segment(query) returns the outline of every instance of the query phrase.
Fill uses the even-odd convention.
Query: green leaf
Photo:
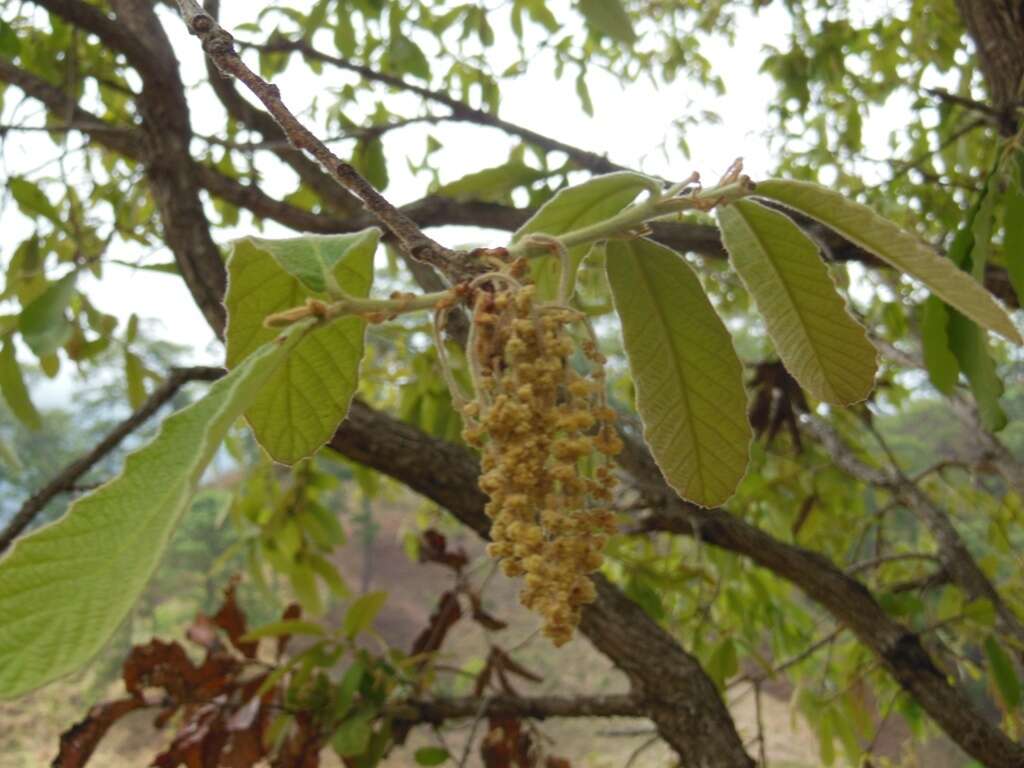
[[[17,33],[7,22],[0,20],[0,54],[9,58],[13,58],[19,53],[20,45]]]
[[[464,176],[437,189],[435,194],[463,201],[477,201],[503,203],[510,202],[510,193],[516,188],[530,184],[549,175],[549,172],[532,168],[519,161],[513,160],[498,166],[484,169]]]
[[[620,0],[580,0],[579,9],[589,26],[594,30],[605,34],[619,42],[627,44],[631,44],[636,41],[636,36],[630,17],[626,12]]]
[[[839,405],[848,405],[865,399],[871,391],[876,371],[876,353],[863,328],[850,314],[814,244],[788,217],[752,201],[740,201],[717,209],[717,213],[730,261],[754,299],[782,361],[799,383],[818,400]]]
[[[133,410],[138,409],[146,399],[147,395],[144,384],[144,378],[145,372],[142,362],[138,356],[125,349],[125,372],[127,392],[130,405]]]
[[[373,136],[369,138],[362,138],[358,140],[354,149],[351,164],[378,190],[384,190],[388,185],[389,179],[386,159],[384,153],[382,139],[378,136]]]
[[[920,281],[946,302],[982,326],[1018,344],[1024,343],[1006,312],[981,285],[959,270],[950,260],[943,257],[921,240],[864,206],[820,185],[797,181],[772,180],[758,183],[756,194],[776,201],[807,215],[832,229],[845,238]]]
[[[326,636],[326,630],[319,624],[313,622],[296,619],[273,622],[263,625],[248,632],[240,639],[245,642],[253,641],[266,637],[273,637],[299,635]]]
[[[1024,303],[1024,189],[1012,188],[1005,193],[1004,200],[1005,209],[1004,214],[1005,227],[1004,240],[1004,255],[1008,275],[1019,302]]]
[[[725,683],[739,671],[738,657],[735,642],[730,638],[725,638],[715,649],[708,662],[707,669],[709,674],[720,689],[724,688]]]
[[[387,591],[375,591],[364,594],[354,601],[346,613],[344,621],[344,632],[350,637],[354,637],[369,628],[387,600]]]
[[[430,65],[422,50],[410,39],[401,34],[392,38],[388,48],[386,62],[390,68],[401,74],[410,74],[421,79],[429,81],[430,77]]]
[[[355,695],[358,690],[366,671],[364,664],[356,659],[345,672],[336,690],[332,706],[334,716],[340,718],[345,717],[351,709]]]
[[[339,756],[350,757],[363,754],[368,748],[372,734],[372,725],[373,713],[369,711],[361,711],[342,723],[336,730],[331,738],[331,746]]]
[[[17,419],[27,427],[34,430],[39,429],[41,425],[41,419],[32,402],[22,376],[20,365],[17,361],[13,342],[8,338],[0,351],[0,390],[8,406]]]
[[[19,320],[19,329],[25,342],[39,358],[54,354],[70,338],[72,327],[65,314],[71,299],[74,294],[77,272],[71,272],[48,286],[45,291],[23,308]]]
[[[644,424],[644,435],[667,482],[684,498],[706,507],[721,504],[731,496],[746,470],[751,432],[746,416],[747,398],[743,385],[742,367],[736,356],[729,333],[716,314],[691,267],[676,253],[651,241],[644,239],[629,241],[608,241],[606,267],[615,305],[622,322],[624,342],[636,388],[637,409]]]
[[[96,654],[125,617],[157,565],[173,531],[224,436],[246,407],[260,394],[310,326],[306,323],[292,330],[285,340],[267,345],[214,385],[202,400],[166,418],[156,439],[127,458],[121,475],[73,503],[66,514],[57,521],[17,541],[0,563],[0,688],[0,698],[15,697],[78,669]]]
[[[19,477],[24,467],[14,447],[7,440],[0,438],[0,465],[7,469],[10,477]]]
[[[436,766],[441,765],[447,761],[450,757],[448,750],[442,747],[431,746],[417,749],[414,755],[414,759],[418,765],[425,766]]]
[[[975,323],[956,310],[948,306],[934,295],[926,301],[922,323],[922,343],[926,366],[933,384],[946,395],[952,394],[959,371],[963,371],[971,387],[982,422],[990,431],[998,431],[1007,425],[1007,417],[999,401],[1005,387],[999,376],[984,333]],[[960,269],[971,273],[976,280],[983,274],[990,247],[994,217],[994,195],[990,176],[979,197],[969,210],[949,249],[948,259]]]
[[[989,672],[1007,710],[1017,709],[1021,702],[1021,684],[1014,668],[1013,663],[994,636],[990,635],[985,638],[984,646]]]
[[[1009,421],[999,401],[1004,392],[1004,385],[996,369],[995,362],[989,352],[984,332],[974,323],[955,310],[949,310],[948,336],[950,347],[969,382],[982,422],[987,429],[994,432],[1003,429]]]
[[[949,308],[935,295],[928,297],[923,306],[921,325],[922,348],[925,366],[931,381],[938,391],[948,396],[953,394],[959,376],[960,366],[956,356],[950,349],[949,332]]]
[[[316,617],[322,615],[324,607],[320,593],[316,583],[315,572],[303,563],[295,564],[289,575],[289,580],[296,598],[306,614]]]
[[[23,178],[16,177],[8,180],[7,186],[19,207],[25,215],[32,216],[41,215],[56,224],[60,224],[60,214],[43,192],[35,183]]]
[[[626,208],[642,190],[651,188],[654,183],[649,177],[630,172],[617,172],[596,177],[576,186],[561,190],[546,203],[514,234],[512,241],[517,242],[528,234],[542,234],[557,236],[610,218]],[[560,270],[559,259],[553,255],[531,259],[531,275],[537,287],[537,295],[540,300],[552,300],[557,294]],[[575,285],[575,271],[589,250],[590,245],[581,245],[568,249],[574,275],[571,285]]]
[[[275,331],[262,324],[267,315],[303,304],[312,295],[328,301],[331,297],[313,288],[329,285],[332,278],[348,295],[367,297],[373,274],[373,256],[380,233],[376,228],[354,234],[297,238],[275,241],[250,238],[235,242],[228,262],[229,282],[225,301],[228,311],[227,342],[227,365],[231,369],[274,335]],[[329,440],[347,412],[356,388],[364,344],[365,320],[355,317],[342,317],[304,339],[245,414],[260,443],[273,459],[289,464],[311,455]]]

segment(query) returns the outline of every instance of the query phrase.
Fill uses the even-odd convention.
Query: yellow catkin
[[[559,646],[570,640],[578,623],[583,605],[594,600],[597,593],[588,574],[601,566],[603,547],[615,529],[615,516],[609,507],[615,482],[609,460],[622,446],[613,426],[614,412],[604,404],[604,358],[589,338],[578,345],[590,368],[585,376],[575,371],[568,360],[578,347],[570,331],[581,319],[577,313],[564,307],[537,304],[532,285],[516,288],[476,291],[469,356],[477,384],[477,399],[464,407],[466,442],[481,449],[483,471],[478,485],[491,498],[484,509],[492,521],[489,555],[500,560],[503,573],[512,576],[525,576],[520,601],[543,617],[543,633]]]

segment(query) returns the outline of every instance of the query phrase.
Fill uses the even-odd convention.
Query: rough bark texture
[[[993,107],[998,114],[1000,131],[1007,136],[1015,134],[1019,122],[1014,110],[1024,104],[1024,5],[1018,0],[957,0],[957,5],[969,33],[976,47],[979,63],[989,91]]]

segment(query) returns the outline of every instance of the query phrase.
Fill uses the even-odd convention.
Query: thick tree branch
[[[957,0],[957,6],[976,48],[981,69],[991,96],[993,110],[997,114],[1000,131],[1004,136],[1010,136],[1017,132],[1020,122],[1016,110],[1024,105],[1024,8],[1018,0]]]
[[[28,498],[0,534],[0,555],[4,552],[38,515],[52,499],[61,493],[73,490],[78,480],[120,444],[122,440],[137,429],[146,421],[165,403],[172,399],[182,386],[191,381],[213,381],[224,375],[224,369],[215,367],[173,368],[164,382],[130,416],[120,423],[86,454],[67,465],[48,483]]]
[[[219,249],[214,244],[200,197],[190,150],[192,136],[188,105],[174,52],[151,4],[137,0],[110,0],[119,24],[147,49],[147,66],[141,70],[143,88],[136,102],[143,120],[145,170],[162,222],[165,240],[172,252],[184,280],[198,306],[218,336],[222,336],[226,315],[221,301],[226,285],[226,274]]]

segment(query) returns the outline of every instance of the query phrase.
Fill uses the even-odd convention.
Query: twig
[[[316,50],[308,42],[277,39],[266,44],[238,43],[243,46],[266,52],[297,52],[310,59],[318,60],[357,74],[367,80],[377,82],[418,95],[423,98],[445,106],[453,111],[449,119],[470,122],[499,129],[547,151],[562,152],[582,167],[599,174],[627,169],[595,153],[559,141],[470,106],[444,93],[410,83],[398,77],[378,72],[368,67]]]
[[[389,706],[387,710],[389,715],[404,721],[437,723],[449,719],[474,718],[509,716],[537,719],[591,717],[645,717],[647,711],[642,701],[631,695],[616,694],[612,695],[571,697],[561,696],[514,697],[510,696],[476,696],[406,700]]]
[[[165,382],[154,391],[139,408],[117,426],[86,454],[69,464],[50,482],[27,499],[5,528],[0,534],[0,555],[4,552],[55,496],[77,488],[76,481],[117,446],[128,435],[137,429],[165,403],[170,400],[185,383],[192,381],[214,381],[226,373],[222,368],[199,366],[172,369]]]
[[[475,274],[466,256],[446,248],[425,235],[414,222],[392,205],[350,164],[340,159],[295,116],[283,102],[279,87],[264,80],[247,66],[235,50],[233,37],[205,10],[194,0],[175,0],[189,30],[201,40],[204,51],[221,72],[242,82],[259,100],[273,117],[296,149],[308,151],[334,180],[358,198],[367,210],[374,214],[396,239],[403,250],[412,258],[433,265],[455,282]]]

